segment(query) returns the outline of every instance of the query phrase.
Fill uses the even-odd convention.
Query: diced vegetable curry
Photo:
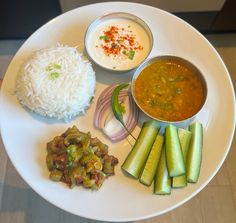
[[[50,172],[50,179],[54,181],[61,181],[69,185],[70,187],[82,185],[86,188],[94,189],[96,190],[100,188],[104,181],[108,176],[114,175],[114,168],[117,163],[118,165],[118,159],[113,156],[108,154],[108,146],[104,144],[97,138],[92,138],[90,133],[84,133],[78,130],[76,126],[71,127],[73,128],[69,128],[61,135],[56,137],[51,141],[47,145],[47,153],[46,161],[48,169]]]
[[[191,117],[199,111],[205,99],[205,90],[199,75],[196,73],[197,71],[187,66],[181,61],[170,58],[162,58],[152,63],[141,71],[134,84],[134,94],[137,102],[142,109],[153,117],[165,121],[180,121]]]

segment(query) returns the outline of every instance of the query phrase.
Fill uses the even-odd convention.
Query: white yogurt
[[[145,29],[139,24],[129,19],[121,18],[114,18],[102,22],[93,30],[88,34],[87,41],[87,51],[89,55],[95,62],[101,66],[109,69],[118,70],[128,70],[133,68],[137,66],[146,58],[150,51],[150,39]]]

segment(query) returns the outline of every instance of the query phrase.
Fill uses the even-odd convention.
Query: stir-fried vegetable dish
[[[103,183],[105,179],[109,176],[114,175],[114,168],[118,163],[118,159],[113,156],[108,154],[108,146],[104,144],[97,138],[92,138],[90,132],[86,133],[79,131],[77,127],[73,126],[72,128],[68,128],[62,135],[56,137],[51,141],[47,143],[47,154],[46,161],[48,169],[50,172],[50,179],[54,181],[61,181],[69,185],[71,188],[76,185],[78,186],[81,185],[87,188],[95,190],[99,189]]]

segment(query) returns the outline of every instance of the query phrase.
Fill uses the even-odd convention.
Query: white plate
[[[1,132],[5,147],[12,162],[25,181],[39,194],[53,204],[67,211],[77,215],[93,219],[112,221],[129,221],[147,218],[167,212],[187,201],[199,192],[212,178],[220,168],[229,150],[234,132],[235,120],[235,100],[233,88],[228,71],[220,57],[208,41],[198,32],[185,22],[170,14],[158,9],[148,6],[130,3],[113,2],[90,5],[70,11],[54,19],[35,32],[21,47],[13,59],[6,73],[2,87],[1,98],[1,112],[0,116],[1,126]],[[126,177],[121,171],[120,166],[131,147],[126,140],[116,144],[111,143],[97,130],[93,128],[93,115],[95,107],[95,103],[90,107],[85,116],[80,117],[69,123],[65,123],[40,117],[25,110],[18,102],[14,94],[15,77],[21,64],[33,51],[59,43],[75,46],[82,50],[85,31],[89,23],[94,19],[106,13],[114,12],[121,11],[135,14],[140,17],[151,27],[154,38],[154,48],[150,56],[166,54],[170,54],[186,58],[196,65],[205,76],[208,86],[209,94],[205,109],[206,112],[198,118],[204,122],[204,141],[202,167],[199,182],[195,184],[189,185],[185,189],[173,190],[171,196],[157,196],[152,194],[152,187],[148,188],[144,186],[137,181]],[[48,172],[45,164],[46,144],[52,137],[63,132],[66,128],[75,124],[83,131],[91,131],[92,135],[97,136],[110,146],[110,152],[119,158],[120,163],[116,170],[116,175],[106,180],[100,191],[94,192],[78,187],[71,190],[62,183],[51,182],[48,178]],[[96,99],[103,88],[109,83],[130,81],[132,74],[112,74],[94,66],[97,77],[97,84]]]

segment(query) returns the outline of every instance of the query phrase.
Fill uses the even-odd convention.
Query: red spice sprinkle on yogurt
[[[112,25],[114,26],[108,26],[108,27],[99,38],[101,42],[100,46],[101,46],[107,56],[111,55],[116,56],[124,56],[132,61],[134,57],[136,52],[139,51],[143,50],[143,48],[137,40],[135,34],[132,33],[132,30],[130,30],[131,26],[129,24],[126,29],[123,27],[116,26]]]

